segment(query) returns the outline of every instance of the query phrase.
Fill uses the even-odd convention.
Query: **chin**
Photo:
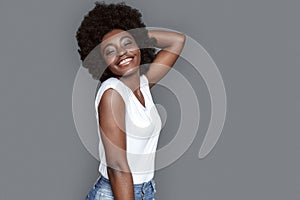
[[[140,70],[139,66],[137,67],[131,68],[122,73],[122,77],[127,77],[140,72]]]
[[[114,74],[118,76],[125,77],[127,77],[136,73],[139,73],[140,71],[140,67],[138,66],[132,67],[134,66],[130,66],[123,68],[121,68],[117,66],[114,66],[116,67],[110,69],[113,73]]]

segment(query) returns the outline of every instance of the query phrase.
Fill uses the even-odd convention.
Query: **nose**
[[[119,49],[118,47],[118,54],[120,57],[126,54],[127,52],[128,51],[124,48],[120,47]]]

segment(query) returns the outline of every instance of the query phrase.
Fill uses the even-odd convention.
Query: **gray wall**
[[[126,1],[131,5],[142,10],[144,19],[148,26],[157,26],[177,30],[190,36],[199,42],[209,53],[219,68],[225,84],[228,101],[227,116],[223,132],[215,148],[205,159],[199,160],[197,155],[209,122],[210,102],[206,86],[200,76],[191,82],[203,83],[195,89],[199,98],[202,118],[198,135],[191,146],[180,159],[171,165],[156,172],[157,191],[157,199],[245,200],[262,199],[266,200],[299,199],[300,175],[300,148],[299,119],[300,115],[299,68],[300,43],[299,10],[300,2],[295,0],[280,1],[276,0],[214,0],[206,1],[152,0],[150,1]],[[0,137],[0,200],[30,200],[47,199],[82,200],[98,175],[98,162],[83,146],[76,131],[72,115],[72,95],[73,83],[80,64],[75,37],[75,33],[84,14],[95,5],[89,0],[54,0],[50,1],[36,0],[2,0],[0,4],[0,58],[1,62],[0,85],[1,96]],[[174,67],[189,77],[194,70],[181,58]],[[164,129],[159,145],[163,146],[173,137]],[[169,117],[167,123],[169,131],[176,126]],[[161,91],[157,86],[153,92],[156,100]]]

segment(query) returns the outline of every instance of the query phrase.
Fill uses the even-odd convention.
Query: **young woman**
[[[87,200],[102,199],[113,199],[117,200],[142,199],[149,200],[154,198],[155,189],[154,174],[154,162],[158,139],[161,127],[161,122],[150,92],[150,88],[166,75],[177,59],[185,43],[185,36],[179,33],[159,30],[147,30],[141,19],[141,12],[123,3],[109,4],[97,2],[95,7],[85,16],[77,32],[77,38],[81,60],[85,60],[90,52],[96,48],[101,58],[97,64],[87,67],[94,78],[101,81],[101,85],[96,94],[95,106],[98,123],[100,164],[99,168],[100,176],[87,195]],[[155,47],[161,49],[156,54]]]

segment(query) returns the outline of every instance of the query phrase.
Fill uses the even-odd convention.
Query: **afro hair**
[[[127,5],[123,2],[114,4],[107,4],[104,2],[96,2],[94,7],[84,18],[80,26],[77,31],[76,36],[79,48],[78,51],[80,55],[80,59],[83,61],[94,48],[102,42],[102,39],[105,34],[115,29],[121,29],[130,32],[136,41],[138,46],[140,47],[141,55],[141,74],[145,73],[149,68],[149,65],[153,60],[155,56],[155,50],[154,46],[156,42],[155,38],[149,38],[147,29],[145,25],[142,21],[142,14],[138,10],[131,7]],[[86,67],[93,78],[102,82],[109,78],[115,75],[110,71],[103,59],[97,62],[98,64]],[[102,75],[101,67],[105,69]],[[139,31],[129,31],[134,29]]]

